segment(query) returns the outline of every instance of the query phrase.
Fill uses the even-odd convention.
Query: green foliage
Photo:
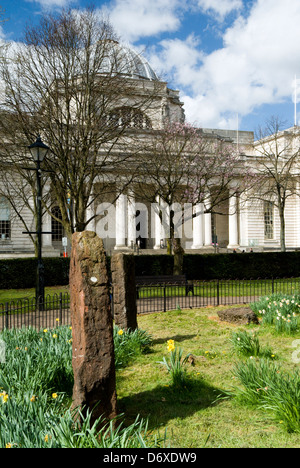
[[[251,357],[249,356],[259,357],[273,358],[276,356],[272,352],[270,346],[262,347],[260,343],[256,332],[254,331],[250,333],[246,331],[236,331],[238,332],[233,332],[231,336],[230,341],[235,351],[240,355]]]
[[[270,278],[270,263],[272,267],[271,276],[275,278],[284,278],[299,277],[300,252],[264,252],[252,254],[248,253],[235,255],[231,254],[185,254],[183,261],[183,271],[189,280],[236,279],[247,279]],[[6,259],[0,260],[0,289],[31,288],[35,287],[37,258],[25,258],[23,259]],[[148,275],[153,276],[173,275],[174,257],[170,255],[139,255],[134,257],[136,276]],[[67,285],[69,281],[69,272],[70,258],[44,258],[45,272],[45,286]],[[107,266],[110,273],[110,258],[107,256]]]
[[[152,344],[152,337],[145,331],[139,329],[133,330],[123,330],[115,326],[114,329],[114,344],[115,360],[116,370],[127,366],[131,362],[133,358],[145,352],[149,352]]]
[[[170,354],[169,361],[164,356],[162,361],[158,362],[164,366],[165,366],[170,375],[173,386],[178,389],[185,387],[188,383],[188,377],[185,366],[188,360],[190,353],[183,358],[183,350],[180,348],[176,348],[173,340],[168,340],[168,350]]]
[[[235,394],[238,399],[248,404],[253,405],[272,413],[279,422],[285,426],[288,432],[300,432],[300,374],[297,370],[289,374],[282,371],[278,365],[269,360],[259,359],[261,360],[249,359],[248,361],[237,363],[234,370],[234,375],[242,385],[243,387],[235,390]]]
[[[249,279],[268,278],[272,277],[277,278],[284,278],[299,277],[300,252],[262,252],[258,253],[247,253],[235,255],[231,254],[214,254],[200,255],[188,254],[184,255],[183,271],[187,274],[188,278],[193,280],[200,279]],[[270,265],[272,265],[272,269],[270,273]]]
[[[57,392],[64,392],[68,394],[72,391],[73,385],[72,355],[71,340],[71,331],[69,327],[59,327],[53,330],[44,329],[38,332],[34,328],[5,330],[0,335],[0,339],[4,341],[6,345],[5,354],[5,363],[0,364],[0,387],[4,388],[9,388],[9,391],[16,395],[21,395],[25,392],[28,393],[36,394],[40,391]]]
[[[151,276],[168,275],[172,275],[173,273],[174,257],[169,255],[139,255],[135,257],[135,272],[136,276],[141,276],[146,275]]]
[[[8,259],[0,260],[0,289],[22,289],[35,287],[36,282],[37,262],[37,258],[20,258],[16,259]],[[69,282],[69,272],[70,258],[44,258],[43,261],[45,268],[45,286],[67,285]]]
[[[102,448],[131,448],[151,446],[158,446],[162,441],[148,433],[148,424],[145,419],[137,418],[134,423],[127,427],[122,420],[118,420],[116,427],[113,421],[105,423],[101,418],[91,425],[91,412],[82,418],[80,427],[69,406],[73,385],[72,354],[72,336],[70,327],[58,327],[52,330],[45,329],[38,331],[32,328],[5,330],[0,333],[0,340],[5,343],[5,360],[0,365],[0,447],[42,448],[46,447],[57,448],[89,447]],[[136,351],[143,352],[151,343],[151,337],[143,331],[125,332],[127,351],[129,351],[131,359]],[[101,422],[103,426],[100,431],[98,425]],[[122,339],[122,335],[115,334]]]
[[[62,448],[124,448],[128,449],[133,448],[147,448],[152,447],[156,448],[164,444],[164,440],[148,434],[148,421],[137,417],[134,423],[126,427],[122,416],[108,422],[104,422],[103,417],[99,418],[91,425],[91,418],[92,414],[89,411],[85,417],[80,411],[73,412],[68,410],[64,415],[60,417],[57,423],[51,430],[50,441],[55,441],[55,446]],[[100,425],[103,427],[99,430]],[[80,424],[76,421],[80,420]]]
[[[300,295],[292,295],[274,294],[270,296],[263,297],[257,302],[250,305],[252,309],[261,320],[262,325],[273,325],[277,333],[283,333],[291,335],[295,334],[299,329]]]

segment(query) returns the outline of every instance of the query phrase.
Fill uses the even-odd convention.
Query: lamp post
[[[42,202],[41,165],[47,154],[49,149],[42,141],[39,135],[36,140],[29,148],[36,166],[35,171],[36,171],[37,185],[37,227],[38,255],[37,275],[36,292],[36,299],[38,306],[39,310],[43,310],[44,306],[45,289],[44,276],[44,267],[42,259]]]

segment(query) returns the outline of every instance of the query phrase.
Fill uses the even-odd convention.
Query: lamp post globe
[[[38,162],[42,163],[46,156],[50,148],[42,142],[40,135],[38,135],[36,140],[33,144],[29,146],[29,149],[35,162]]]

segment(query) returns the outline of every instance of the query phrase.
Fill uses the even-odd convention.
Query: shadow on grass
[[[126,414],[126,421],[131,424],[135,419],[137,414],[144,418],[149,418],[149,429],[153,430],[167,424],[169,420],[178,418],[183,419],[188,417],[199,411],[212,406],[220,404],[219,396],[225,396],[223,391],[210,385],[200,377],[198,379],[194,378],[190,378],[186,387],[179,389],[172,386],[158,386],[151,390],[138,393],[122,398],[118,401],[119,411]]]
[[[193,334],[195,335],[176,335],[168,337],[168,340],[174,340],[177,344],[186,340],[190,340],[196,337],[197,335]],[[153,340],[153,345],[167,343],[167,341],[165,338],[161,339],[162,338],[158,338]]]

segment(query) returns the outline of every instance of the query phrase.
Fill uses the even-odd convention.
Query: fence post
[[[164,295],[164,312],[166,312],[166,284],[164,284],[164,289],[163,287]]]
[[[217,306],[219,306],[220,293],[219,288],[219,278],[217,281]]]
[[[7,301],[5,304],[5,328],[8,328],[9,326],[9,319],[8,321],[9,315],[9,304]]]
[[[59,296],[59,324],[62,325],[62,314],[63,304],[62,293],[60,293]]]
[[[272,276],[272,294],[274,294],[274,279]]]

